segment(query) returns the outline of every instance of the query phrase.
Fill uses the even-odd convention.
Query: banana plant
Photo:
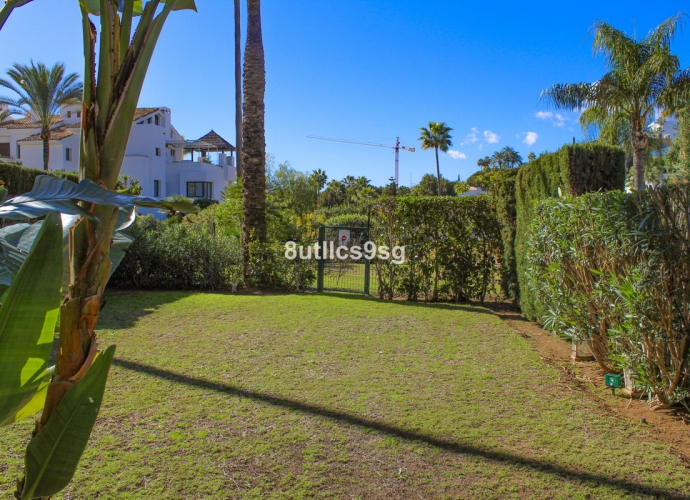
[[[159,200],[124,196],[115,191],[138,100],[153,53],[164,24],[172,11],[196,10],[195,0],[78,0],[82,21],[85,61],[79,175],[79,185],[38,180],[31,193],[0,204],[0,217],[15,219],[47,217],[38,231],[31,251],[13,280],[0,311],[0,337],[14,347],[23,328],[25,343],[6,351],[6,356],[17,356],[8,366],[15,369],[24,360],[21,370],[0,378],[0,396],[13,398],[12,412],[3,420],[15,420],[33,410],[47,383],[42,414],[26,452],[24,477],[18,484],[16,496],[23,499],[49,497],[69,483],[85,447],[99,409],[114,348],[98,353],[95,330],[100,314],[102,296],[113,266],[110,255],[120,207],[143,206],[163,206]],[[33,276],[51,300],[45,300],[46,313],[18,313],[29,304],[25,276]],[[62,285],[62,221],[57,212],[77,217],[68,234],[68,265],[69,281],[64,298],[59,299]],[[55,369],[51,371],[46,362],[48,331],[54,329],[56,317],[59,306],[60,332]],[[35,270],[42,245],[51,246],[53,270],[50,275]],[[12,9],[25,4],[27,0],[10,0],[0,12],[0,28]],[[19,386],[23,395],[13,395]],[[193,211],[190,207],[177,207],[185,211]],[[25,325],[33,324],[30,334]],[[28,351],[37,354],[27,359]],[[0,279],[7,281],[6,273]]]
[[[7,0],[6,2],[0,11],[0,28],[1,30],[10,15],[14,9],[30,2],[34,0]]]

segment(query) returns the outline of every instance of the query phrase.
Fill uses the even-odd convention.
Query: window
[[[209,182],[187,182],[187,197],[194,198],[209,198],[209,199],[213,197],[213,183]]]
[[[161,148],[156,148],[155,151],[156,156],[161,156]]]
[[[72,117],[72,113],[71,111],[67,111],[67,115],[66,116],[68,119]]]
[[[78,110],[76,114],[77,118],[81,118],[81,112],[79,111]]]
[[[144,124],[144,121],[143,120],[137,123],[138,124]]]
[[[146,121],[147,124],[151,124],[152,122],[152,118],[148,118]]]
[[[176,152],[173,148],[173,150],[170,150],[170,154],[172,158],[175,158],[176,156]]]
[[[17,143],[16,146],[16,153],[17,159],[21,158],[21,149],[20,144]]]
[[[70,148],[66,148],[65,151],[65,160],[68,161],[72,161],[72,149]]]
[[[11,153],[10,143],[8,142],[6,143],[0,143],[0,157],[10,157],[11,155],[10,151]]]
[[[155,125],[160,126],[160,121],[161,123],[160,116],[161,115],[156,115],[155,118]]]
[[[159,180],[154,180],[154,197],[160,197],[160,185],[161,181]]]

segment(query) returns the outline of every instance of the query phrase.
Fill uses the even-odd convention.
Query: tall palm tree
[[[242,162],[243,166],[244,238],[245,244],[254,239],[265,241],[266,235],[266,150],[264,121],[265,117],[265,65],[261,23],[260,0],[247,0],[248,25],[244,58],[244,78],[243,139]]]
[[[328,180],[327,174],[323,170],[319,169],[317,170],[313,170],[310,179],[316,188],[316,199],[317,205],[319,204],[321,191],[324,189]]]
[[[592,113],[606,114],[629,123],[630,140],[633,151],[634,179],[634,189],[644,189],[644,167],[648,138],[645,132],[647,126],[652,120],[656,109],[663,108],[665,114],[670,115],[690,99],[690,70],[681,70],[678,57],[670,53],[670,44],[681,24],[683,13],[679,14],[663,22],[639,42],[607,23],[597,21],[592,30],[594,36],[593,47],[595,54],[602,54],[605,58],[608,72],[595,83],[558,84],[542,92],[540,99],[557,108],[571,110],[593,109]]]
[[[242,125],[243,121],[242,116],[242,88],[241,37],[240,6],[241,0],[234,0],[234,46],[235,52],[234,56],[235,76],[235,115],[236,137],[236,174],[237,179],[241,179],[243,174],[242,157]]]
[[[441,195],[441,179],[438,153],[440,149],[443,152],[447,152],[452,143],[450,132],[452,128],[448,127],[445,122],[429,122],[428,127],[422,127],[420,138],[422,150],[435,149],[436,162],[437,184],[439,196]]]
[[[492,163],[492,161],[490,157],[486,156],[483,158],[481,158],[477,160],[477,164],[480,168],[481,166],[482,171],[485,171],[489,169]]]
[[[523,160],[520,154],[513,148],[509,146],[506,146],[500,151],[494,154],[495,157],[497,154],[500,159],[500,168],[514,168],[523,164]]]
[[[10,80],[0,79],[0,86],[10,90],[20,97],[15,98],[7,97],[0,97],[0,104],[6,104],[13,107],[22,109],[36,118],[40,125],[40,137],[43,142],[43,158],[44,170],[48,171],[49,159],[49,142],[51,138],[51,128],[55,122],[54,115],[59,115],[61,106],[80,103],[82,98],[83,86],[76,73],[65,75],[65,65],[57,62],[50,70],[42,63],[35,64],[32,60],[30,66],[15,63],[7,73]]]

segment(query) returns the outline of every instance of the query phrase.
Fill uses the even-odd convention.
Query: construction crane
[[[396,138],[396,144],[393,146],[368,142],[355,141],[349,140],[338,139],[309,135],[308,138],[322,140],[345,143],[379,147],[393,149],[395,152],[395,185],[398,186],[399,170],[399,152],[401,149],[409,152],[415,152],[415,148],[411,147],[401,146],[400,143],[399,138]]]

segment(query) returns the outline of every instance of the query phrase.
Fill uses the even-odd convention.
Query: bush
[[[78,182],[78,173],[74,172],[58,171],[47,171],[27,168],[15,163],[0,162],[0,180],[3,181],[10,197],[17,196],[29,192],[33,187],[35,178],[40,175],[49,175],[70,180],[74,182]]]
[[[242,274],[242,253],[237,240],[220,233],[216,234],[206,223],[179,222],[175,219],[163,221],[157,220],[151,216],[139,217],[125,232],[135,238],[124,258],[110,280],[110,285],[117,288],[160,289],[219,289],[240,281]]]
[[[406,262],[403,266],[375,259],[374,266],[379,282],[379,295],[383,298],[391,298],[394,293],[402,294],[409,300],[452,300],[458,302],[476,299],[483,302],[488,294],[498,294],[497,287],[500,283],[500,269],[498,265],[502,257],[500,227],[491,198],[486,196],[456,198],[448,197],[401,197],[385,200],[374,207],[372,238],[377,244],[392,247],[398,245],[406,247]]]
[[[607,371],[630,370],[637,386],[655,395],[660,405],[666,407],[687,398],[690,390],[690,374],[688,355],[690,345],[690,187],[665,187],[627,195],[621,192],[592,193],[579,197],[545,201],[537,206],[527,241],[527,283],[536,299],[545,305],[544,323],[547,328],[577,340],[588,340],[600,366]]]
[[[369,219],[367,215],[363,214],[344,214],[331,217],[325,220],[324,225],[329,226],[361,227],[364,228],[368,227]]]
[[[298,257],[291,261],[285,257],[285,244],[273,243],[262,243],[254,240],[248,244],[249,260],[251,273],[248,284],[262,288],[282,289],[290,291],[305,291],[313,287],[317,276],[317,261],[313,259],[302,259]]]
[[[519,302],[523,315],[533,320],[544,316],[545,310],[536,301],[525,281],[527,235],[534,213],[536,201],[561,195],[577,196],[590,191],[623,189],[625,172],[625,153],[621,148],[596,144],[567,145],[555,153],[543,155],[518,169],[515,185],[516,207],[515,259],[519,288]]]

